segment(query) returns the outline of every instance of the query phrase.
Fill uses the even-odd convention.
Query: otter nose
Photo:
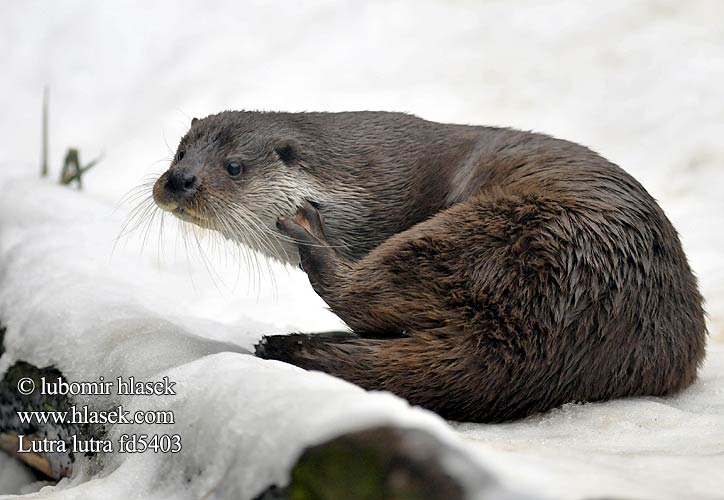
[[[185,197],[190,196],[196,192],[199,182],[197,176],[185,168],[177,168],[169,172],[166,184],[166,189],[171,193]]]

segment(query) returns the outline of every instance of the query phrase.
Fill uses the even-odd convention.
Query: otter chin
[[[369,390],[388,390],[447,419],[487,422],[516,419],[575,401],[597,401],[629,396],[660,396],[678,392],[693,382],[704,355],[706,332],[701,295],[674,227],[649,193],[629,173],[582,145],[541,134],[503,128],[434,123],[407,114],[379,112],[318,113],[224,112],[193,121],[168,169],[153,186],[155,204],[181,219],[204,227],[280,261],[302,266],[313,288],[353,332],[333,335],[297,334],[263,337],[254,354],[335,375]]]

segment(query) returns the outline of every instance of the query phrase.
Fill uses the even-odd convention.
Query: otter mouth
[[[207,221],[192,210],[178,205],[174,203],[160,203],[157,201],[156,203],[158,207],[165,211],[170,213],[182,221],[192,223],[201,227],[208,227]]]
[[[206,227],[204,219],[201,218],[187,209],[182,207],[177,207],[170,211],[178,218],[186,222],[190,222],[202,227]]]

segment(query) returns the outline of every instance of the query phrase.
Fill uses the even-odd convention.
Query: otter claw
[[[298,222],[296,218],[283,217],[277,220],[276,226],[282,233],[293,239],[296,243],[301,245],[308,244],[318,245],[319,243],[315,237],[308,231],[308,229]]]
[[[321,214],[313,204],[306,200],[304,200],[297,213],[295,216],[295,221],[306,228],[316,239],[323,241],[326,239],[323,222]]]
[[[302,243],[310,243],[319,244],[326,241],[321,215],[314,205],[305,200],[299,208],[296,214],[292,217],[283,217],[277,220],[277,227],[280,231],[289,236]]]
[[[277,228],[284,234],[292,239],[297,243],[300,260],[299,265],[302,270],[308,274],[313,288],[319,292],[320,288],[321,273],[328,268],[332,258],[332,254],[325,241],[318,239],[315,235],[310,232],[310,226],[301,211],[293,217],[284,217],[277,220]],[[321,222],[314,221],[313,225],[321,228]]]

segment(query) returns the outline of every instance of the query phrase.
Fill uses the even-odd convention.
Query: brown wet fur
[[[299,168],[300,178],[318,180],[319,190],[298,203],[298,213],[279,214],[278,231],[299,242],[299,261],[315,290],[356,335],[345,336],[295,335],[265,337],[257,347],[257,355],[332,374],[368,389],[387,390],[452,420],[499,421],[522,417],[574,401],[595,401],[627,396],[673,394],[692,383],[704,354],[706,332],[701,297],[674,228],[645,188],[621,169],[583,146],[542,135],[506,129],[437,124],[406,115],[387,113],[298,114],[248,113],[242,117],[228,113],[207,118],[209,128],[257,121],[273,143],[293,144],[278,157]]]

